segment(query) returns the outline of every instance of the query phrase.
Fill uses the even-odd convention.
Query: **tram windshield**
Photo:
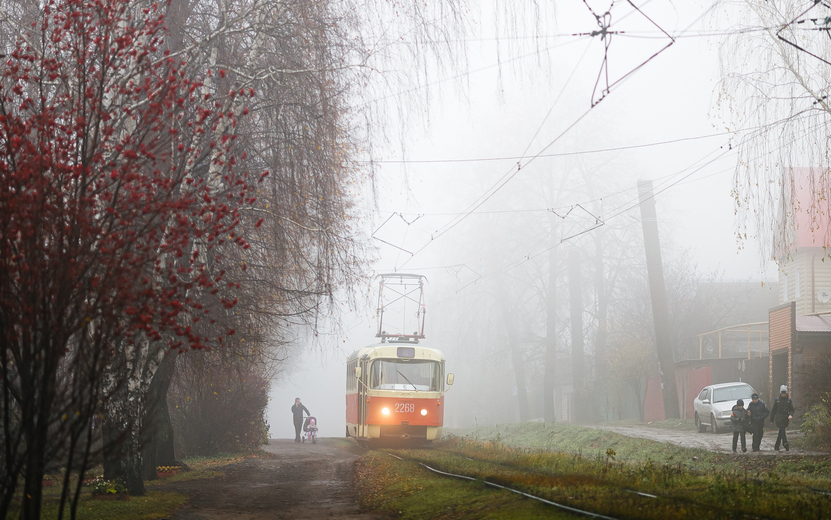
[[[441,376],[439,363],[435,361],[418,361],[376,360],[371,364],[370,377],[370,389],[376,389],[430,391],[440,391]]]

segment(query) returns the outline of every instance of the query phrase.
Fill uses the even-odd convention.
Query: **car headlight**
[[[389,415],[390,412],[388,408],[384,407],[381,411],[383,415]]]

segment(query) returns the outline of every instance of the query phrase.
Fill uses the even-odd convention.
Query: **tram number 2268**
[[[412,403],[395,403],[395,413],[414,413],[415,409],[415,405]]]

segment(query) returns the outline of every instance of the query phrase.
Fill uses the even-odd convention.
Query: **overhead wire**
[[[523,167],[531,163],[536,159],[542,156],[543,152],[549,148],[581,121],[595,105],[591,107],[578,118],[553,140],[536,154],[528,158],[524,165],[518,161],[516,169],[512,168],[507,172],[464,211],[444,226],[431,235],[430,240],[412,254],[410,258],[402,264],[402,268],[414,257],[437,239],[452,229],[469,216],[476,211],[521,171]],[[665,188],[661,189],[658,193],[660,193],[682,181],[713,162],[719,159],[730,150],[727,151],[717,156],[717,157],[694,170],[677,181],[670,184]],[[566,238],[561,241],[562,242],[588,232],[600,226],[598,225]],[[685,31],[687,30],[706,14],[705,12],[690,24]],[[612,215],[612,218],[632,208],[630,207]],[[630,3],[630,5],[643,14],[635,5]],[[523,157],[530,146],[530,144],[523,153]],[[532,139],[536,138],[539,128]],[[548,117],[548,113],[543,121]],[[525,258],[530,259],[530,255]]]
[[[421,85],[372,99],[356,106],[356,108],[364,107],[377,102],[418,91],[433,86],[456,80],[481,72],[503,66],[505,64],[521,60],[529,57],[533,57],[556,48],[563,47],[576,43],[585,38],[577,38],[575,40],[561,44],[556,44],[508,59],[504,60],[500,60],[496,63],[447,77]]]
[[[538,253],[525,255],[519,260],[510,265],[488,274],[483,275],[455,291],[458,293],[478,281],[502,275],[513,270],[526,262],[534,259],[560,246],[566,242],[595,230],[600,226],[596,224],[563,238],[556,244]],[[733,149],[729,147],[716,157],[710,160],[663,188],[655,190],[648,198],[652,198],[682,183],[691,176],[730,153]],[[638,194],[638,200],[634,203],[629,202],[618,205],[612,214],[605,217],[604,221],[607,222],[639,206],[643,202]],[[689,169],[689,167],[669,176],[674,177]],[[788,146],[792,143],[783,143],[776,149]],[[539,241],[532,250],[536,248],[543,241]],[[726,169],[715,173],[722,173],[730,169]],[[809,131],[813,130],[822,125],[818,125]],[[715,175],[711,173],[708,177]]]
[[[435,239],[441,236],[453,228],[475,211],[485,203],[515,176],[518,174],[522,167],[521,163],[518,163],[514,172],[512,167],[490,188],[476,201],[472,204],[459,216],[455,218],[448,224],[431,236],[431,240],[414,253],[411,257],[402,264],[402,268],[417,254],[425,248]],[[541,129],[545,121],[548,118],[582,62],[588,50],[588,45],[587,48],[581,56],[571,74],[558,95],[536,132],[523,152],[523,156],[530,147]],[[592,106],[570,126],[560,134],[560,138],[564,135],[580,121],[594,107]],[[526,165],[533,161],[535,157],[530,157],[526,163]],[[549,144],[543,151],[548,148]]]
[[[523,166],[526,167],[557,142],[580,122],[606,95],[605,93],[597,102],[593,100],[590,107],[547,145],[523,164],[519,161],[515,169],[511,169],[494,185],[490,188],[476,201],[467,208],[464,214],[456,218],[432,235],[430,240],[414,253],[402,266],[406,265],[412,258],[426,248],[432,242],[452,229],[485,203],[498,192],[520,172]],[[634,72],[638,70],[670,46],[675,41],[670,37],[670,43],[619,79],[615,81],[604,90],[608,93],[611,87],[620,83],[631,77]],[[657,28],[669,36],[666,32],[630,0],[626,1],[634,10],[621,18],[623,19],[637,11]],[[687,29],[700,20],[704,15],[703,13],[689,25]],[[593,32],[592,35],[605,35],[605,25],[602,32]],[[643,5],[647,4],[652,0],[647,0]],[[602,24],[598,17],[598,23]]]
[[[547,154],[538,154],[538,158],[563,157],[601,153],[605,153],[623,151],[678,143],[683,142],[699,140],[733,134],[736,132],[728,131],[697,136],[680,138],[655,142],[592,150],[588,150]],[[378,164],[418,164],[422,163],[426,164],[449,163],[483,162],[496,161],[521,160],[530,158],[535,156],[528,156],[523,153],[523,155],[513,156],[473,158],[455,159],[437,159],[415,160],[376,160],[371,162]]]

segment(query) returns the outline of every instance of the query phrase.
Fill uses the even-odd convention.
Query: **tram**
[[[445,359],[441,351],[422,344],[424,307],[423,302],[423,275],[381,275],[381,293],[379,297],[379,342],[354,351],[347,359],[346,390],[346,435],[364,443],[388,440],[408,441],[414,443],[424,443],[439,439],[442,435],[445,391],[454,382],[454,375],[445,371]],[[404,287],[403,291],[392,290],[403,298],[417,303],[418,331],[412,334],[391,334],[384,331],[383,318],[386,307],[382,302],[384,288],[390,289],[393,279]],[[407,284],[417,286],[418,299],[413,299],[407,288]]]
[[[391,341],[365,347],[350,355],[347,362],[346,419],[346,435],[361,441],[367,441],[387,439],[432,441],[441,438],[443,424],[445,387],[453,384],[453,374],[445,374],[445,358],[439,350],[422,346],[413,338],[399,337]]]

